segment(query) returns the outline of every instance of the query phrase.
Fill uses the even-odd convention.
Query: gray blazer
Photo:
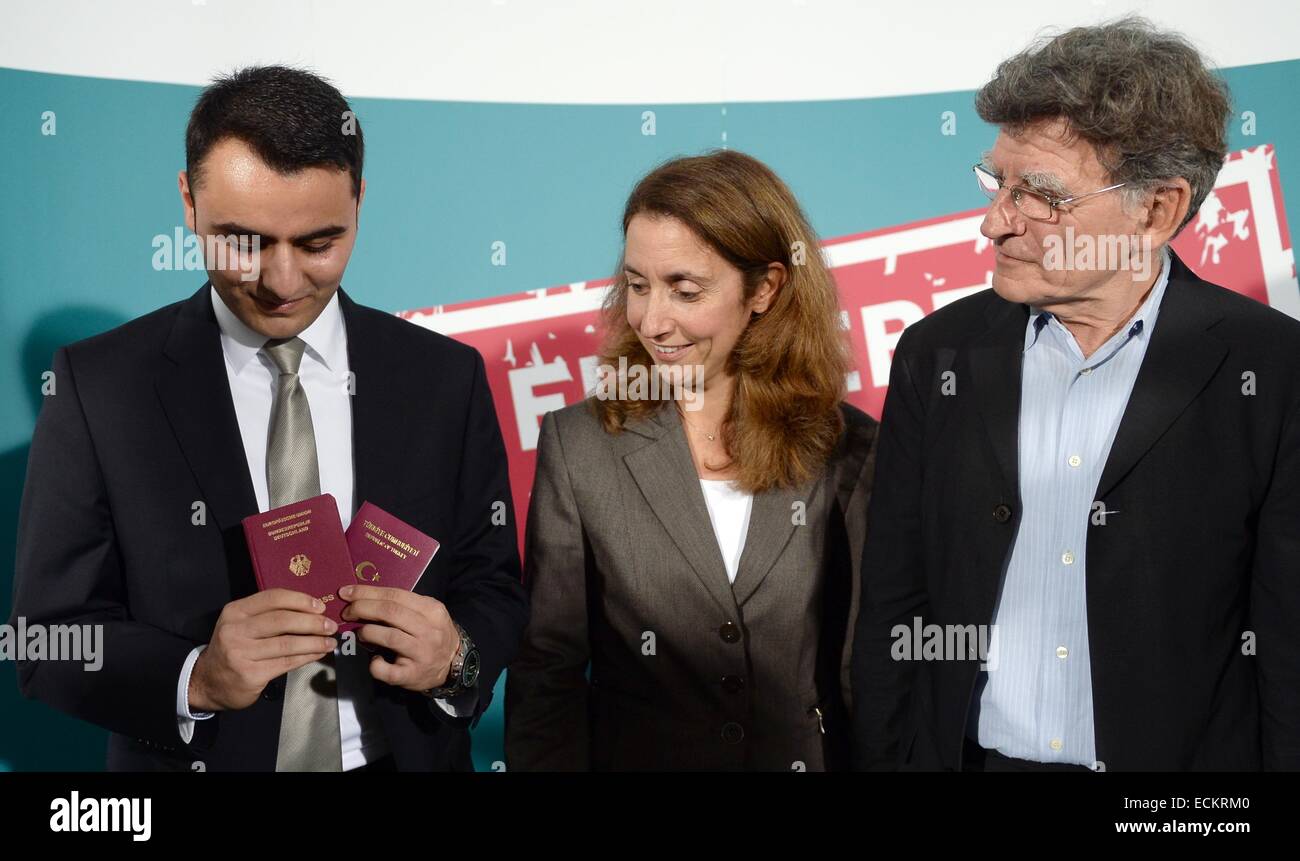
[[[677,410],[667,407],[613,435],[605,432],[587,401],[544,416],[525,540],[525,584],[532,598],[532,619],[506,685],[506,759],[510,770],[820,770],[848,765],[848,667],[878,423],[854,407],[842,405],[846,428],[824,472],[797,488],[756,494],[735,582],[730,584]]]

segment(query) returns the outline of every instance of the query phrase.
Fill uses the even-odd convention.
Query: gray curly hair
[[[1098,26],[1075,28],[1041,41],[999,64],[993,78],[978,91],[975,104],[980,117],[1014,135],[1039,119],[1064,118],[1070,132],[1093,144],[1113,181],[1130,183],[1124,190],[1126,205],[1132,206],[1144,193],[1173,178],[1186,178],[1191,190],[1191,204],[1179,230],[1191,221],[1210,192],[1227,153],[1226,126],[1230,112],[1230,95],[1226,84],[1210,70],[1198,50],[1179,34],[1158,30],[1144,18],[1129,17]]]

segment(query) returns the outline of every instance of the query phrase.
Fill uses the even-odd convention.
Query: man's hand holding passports
[[[438,542],[368,502],[361,504],[346,533],[355,582],[339,590],[339,596],[349,604],[340,611],[347,630],[356,629],[360,642],[390,651],[396,658],[391,662],[379,653],[370,658],[370,675],[382,682],[421,693],[443,685],[460,644],[460,635],[445,606],[436,599],[412,591],[439,547]]]
[[[438,542],[366,501],[344,534],[333,495],[321,495],[249,517],[242,521],[260,592],[225,605],[208,646],[197,659],[189,683],[189,703],[193,711],[241,709],[252,705],[270,681],[292,670],[319,660],[336,649],[335,634],[356,630],[360,642],[391,650],[397,657],[392,664],[376,653],[369,665],[373,678],[421,693],[444,683],[460,642],[459,633],[442,602],[411,592],[439,547]]]
[[[228,603],[220,615],[208,647],[199,655],[190,678],[188,694],[191,712],[208,712],[243,709],[253,704],[270,681],[292,670],[319,660],[334,650],[337,624],[325,615],[325,603],[307,594],[282,588],[275,588]]]

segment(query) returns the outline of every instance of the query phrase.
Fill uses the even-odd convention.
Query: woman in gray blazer
[[[506,697],[506,759],[510,770],[819,770],[847,766],[847,668],[877,423],[842,400],[849,363],[835,286],[808,221],[785,184],[761,162],[732,150],[667,162],[640,181],[625,207],[623,258],[605,305],[602,380],[592,398],[544,416],[525,539],[525,577],[533,612],[519,655],[508,670]]]

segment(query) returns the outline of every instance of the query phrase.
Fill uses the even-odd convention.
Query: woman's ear
[[[783,264],[774,262],[770,264],[768,268],[750,301],[750,309],[752,313],[759,314],[763,313],[770,308],[778,292],[786,281],[787,269]]]

